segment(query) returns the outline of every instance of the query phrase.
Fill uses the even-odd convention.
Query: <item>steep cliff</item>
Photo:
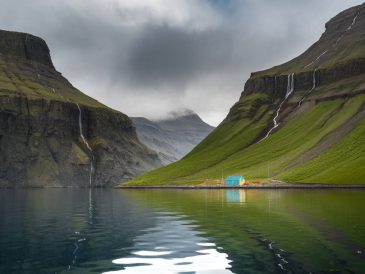
[[[171,165],[149,173],[133,181],[134,184],[188,184],[220,179],[223,175],[242,174],[252,180],[277,179],[290,182],[315,183],[365,183],[365,104],[365,3],[340,13],[326,24],[326,30],[318,41],[301,55],[288,62],[270,69],[253,73],[247,82],[239,100],[231,109],[225,120],[185,158]]]
[[[109,108],[84,94],[75,88],[54,68],[47,45],[42,39],[29,34],[4,31],[0,31],[0,187],[47,186],[111,186],[131,178],[161,164],[156,154],[147,148],[138,141],[135,130],[130,119],[125,115]]]
[[[137,117],[132,119],[137,131],[137,134],[142,143],[157,152],[163,164],[168,164],[176,161],[180,159],[193,149],[197,145],[215,128],[207,124],[195,113],[189,110],[183,110],[185,111],[170,113],[169,118],[152,121],[145,118]]]

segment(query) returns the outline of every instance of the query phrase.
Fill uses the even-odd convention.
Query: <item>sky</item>
[[[289,60],[300,54],[316,41],[324,31],[326,22],[342,10],[363,3],[363,0],[198,0],[21,0],[0,0],[0,29],[32,33],[45,39],[51,51],[51,55],[55,66],[73,85],[91,97],[130,116],[141,116],[152,119],[159,119],[167,116],[169,112],[190,109],[198,113],[204,121],[216,126],[225,118],[233,104],[238,101],[245,83],[251,72],[269,68]]]

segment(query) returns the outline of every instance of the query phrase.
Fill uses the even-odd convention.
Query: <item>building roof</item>
[[[245,178],[242,176],[229,176],[225,179],[228,180],[242,180]]]

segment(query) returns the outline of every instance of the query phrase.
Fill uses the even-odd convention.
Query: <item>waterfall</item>
[[[280,125],[277,120],[280,114],[281,109],[284,104],[286,101],[294,91],[295,86],[294,85],[295,80],[294,73],[288,75],[288,81],[286,93],[285,97],[281,103],[280,104],[278,109],[277,109],[275,117],[273,118],[273,122],[274,126],[270,129],[264,138],[260,140],[262,141],[269,137],[273,130],[274,130]]]
[[[336,41],[335,45],[337,45],[342,39],[346,33],[347,32],[351,30],[356,23],[357,21],[357,19],[359,15],[360,11],[358,11],[353,19],[351,24],[350,25],[342,34]]]
[[[286,100],[293,92],[294,90],[294,73],[289,75],[288,74],[288,78],[287,91],[285,97]]]
[[[312,80],[312,87],[307,94],[304,95],[300,101],[298,106],[301,106],[302,103],[305,99],[316,87],[317,83],[316,79],[317,69],[315,69],[313,73]]]
[[[319,60],[322,56],[326,54],[329,50],[328,49],[326,50],[320,54],[317,58],[310,63],[305,66],[304,68],[306,68],[310,66]]]
[[[360,10],[358,10],[357,13],[354,18],[351,25],[348,27],[346,31],[347,31],[351,30],[356,23],[358,17],[360,12]]]
[[[93,161],[94,160],[93,151],[91,147],[86,139],[83,134],[82,121],[82,114],[81,109],[78,103],[75,104],[77,105],[79,112],[79,124],[80,136],[82,140],[90,152],[92,157],[91,161],[90,162],[90,168],[89,183],[90,188],[92,184],[92,175],[94,170]]]
[[[334,45],[332,45],[332,47],[336,47],[339,42],[340,42],[347,32],[351,30],[354,26],[356,23],[360,13],[360,10],[358,10],[353,19],[351,24],[350,25],[340,36],[336,41]],[[310,66],[316,62],[324,55],[330,50],[328,49],[325,50],[325,51],[320,54],[317,58],[310,63],[303,67],[306,68]]]

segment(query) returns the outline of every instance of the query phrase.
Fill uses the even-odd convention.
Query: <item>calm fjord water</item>
[[[365,273],[365,191],[312,190],[119,190],[43,189],[39,190],[0,190],[0,273],[106,273],[110,274],[127,273],[186,273]]]

